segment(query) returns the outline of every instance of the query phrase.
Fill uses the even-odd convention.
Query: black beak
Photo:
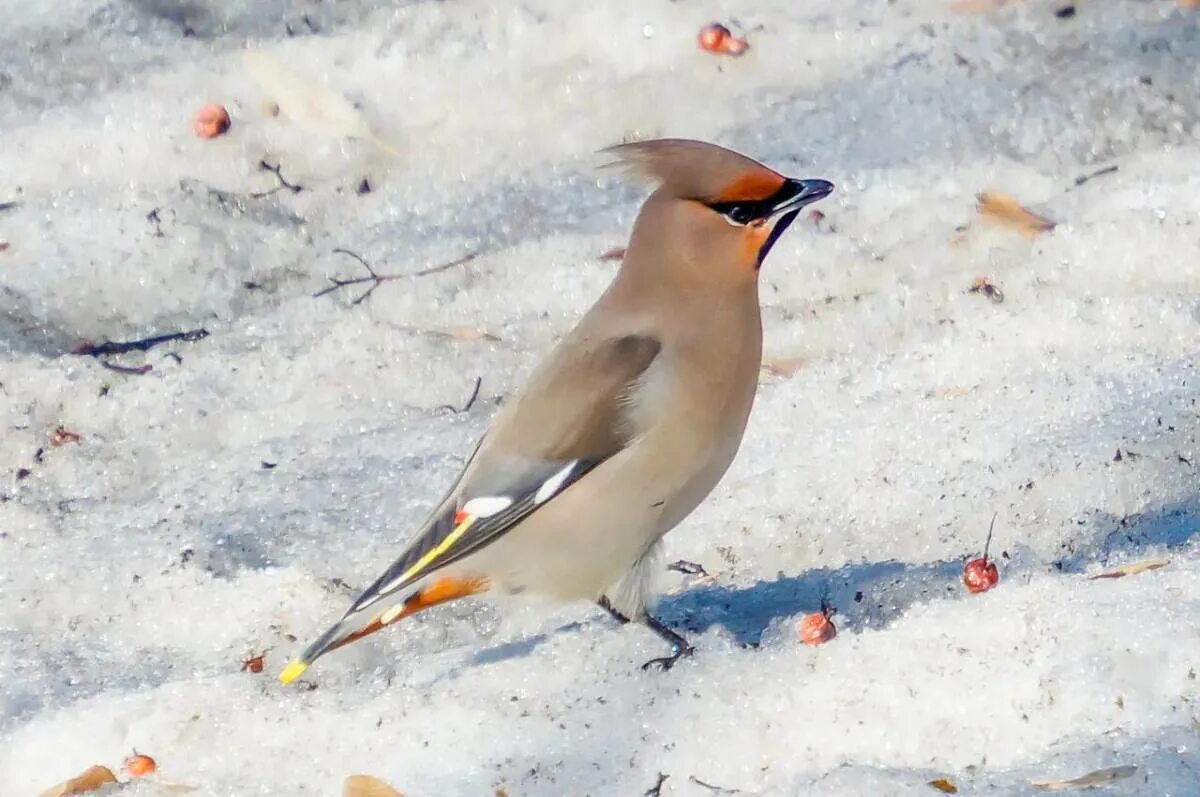
[[[803,207],[827,197],[833,190],[835,186],[829,181],[818,179],[799,180],[787,179],[778,192],[764,202],[769,208],[767,218],[779,217],[760,250],[758,256],[758,264],[760,268],[771,248],[793,222]]]
[[[834,190],[834,185],[829,181],[818,179],[797,180],[793,179],[787,179],[779,191],[765,201],[769,208],[769,216],[776,216],[793,210],[797,210],[807,205],[823,199]]]

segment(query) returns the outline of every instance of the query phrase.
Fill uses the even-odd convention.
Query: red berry
[[[999,573],[995,564],[985,557],[971,560],[965,565],[963,573],[963,581],[969,592],[974,593],[984,592],[995,586],[999,580]]]
[[[199,110],[193,124],[194,131],[197,136],[207,139],[215,138],[225,133],[231,127],[231,121],[228,112],[221,104],[207,104]]]
[[[727,27],[717,23],[712,23],[702,28],[698,37],[698,41],[701,48],[709,52],[723,52],[726,42],[733,36]]]
[[[749,44],[747,40],[743,38],[731,37],[723,44],[722,53],[733,56],[739,56],[745,53],[749,48]]]
[[[803,643],[810,645],[820,645],[833,639],[836,635],[837,631],[836,627],[824,611],[807,615],[799,623],[799,634]]]
[[[126,772],[133,778],[137,778],[145,776],[155,772],[156,768],[156,763],[153,758],[144,754],[140,754],[135,752],[133,755],[127,758],[124,763]]]
[[[749,43],[744,39],[733,36],[732,32],[725,26],[717,23],[712,23],[702,28],[698,35],[698,42],[701,49],[712,53],[739,56],[749,49]]]

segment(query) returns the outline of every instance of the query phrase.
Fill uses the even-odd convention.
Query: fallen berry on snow
[[[135,749],[134,754],[125,759],[124,766],[126,773],[133,778],[140,778],[155,772],[157,767],[154,759],[147,755],[137,753]]]
[[[265,666],[266,650],[264,652],[251,657],[244,661],[241,668],[243,672],[248,672],[256,674],[263,672]]]
[[[215,138],[225,133],[231,125],[231,120],[227,111],[221,104],[207,104],[199,110],[195,118],[193,127],[197,136],[207,139]]]
[[[963,569],[963,581],[969,592],[974,593],[980,593],[995,587],[999,580],[998,570],[994,562],[989,561],[986,557],[970,560]]]
[[[995,563],[989,560],[988,552],[997,515],[994,515],[990,524],[988,534],[983,551],[982,557],[970,560],[964,567],[963,576],[963,583],[972,594],[984,592],[996,586],[999,580],[999,574]]]
[[[814,646],[822,644],[835,638],[837,631],[836,627],[825,611],[806,615],[799,623],[799,634],[803,643]]]
[[[742,38],[735,37],[727,27],[718,23],[713,23],[703,27],[698,35],[698,42],[700,47],[707,52],[737,56],[743,54],[749,47],[748,42]]]

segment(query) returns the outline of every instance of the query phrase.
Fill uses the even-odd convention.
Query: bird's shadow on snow
[[[716,626],[725,629],[739,645],[754,647],[759,644],[765,631],[778,621],[829,607],[836,610],[838,625],[847,630],[882,627],[915,603],[950,595],[956,590],[962,569],[962,561],[945,561],[917,564],[889,560],[873,562],[851,563],[838,568],[816,568],[797,575],[779,574],[775,579],[746,586],[703,584],[664,597],[658,604],[657,613],[668,624],[691,633],[703,633]]]
[[[1089,521],[1080,521],[1086,530],[1084,538],[1065,545],[1064,555],[1052,563],[1055,568],[1066,573],[1081,573],[1094,563],[1106,565],[1111,562],[1135,559],[1146,551],[1169,551],[1187,546],[1200,536],[1200,494],[1184,500],[1124,516],[1118,516],[1103,512],[1096,512]]]
[[[896,560],[850,563],[837,568],[815,568],[796,575],[779,574],[775,579],[747,585],[727,585],[695,579],[682,590],[663,596],[655,613],[670,626],[684,633],[702,634],[714,628],[724,629],[739,645],[756,648],[772,625],[828,606],[836,611],[836,623],[844,633],[884,627],[915,605],[939,598],[965,600],[968,596],[961,583],[963,566],[974,554],[964,554],[963,558],[916,564]],[[1053,561],[1042,558],[1019,542],[993,549],[992,555],[1000,565],[1003,581],[1034,572],[1076,574],[1117,561],[1133,561],[1151,551],[1166,552],[1187,546],[1200,537],[1200,496],[1121,518],[1099,511],[1081,523],[1079,536],[1065,549],[1066,555]],[[483,649],[472,656],[466,666],[485,665],[528,656],[557,633],[573,633],[589,624],[581,621]]]
[[[937,598],[963,598],[967,595],[960,582],[965,562],[972,557],[965,555],[960,559],[914,564],[893,560],[853,563],[837,568],[818,568],[796,575],[779,574],[776,579],[745,586],[702,584],[665,597],[659,603],[658,614],[671,625],[700,634],[715,626],[724,628],[740,645],[757,646],[768,628],[777,621],[830,607],[836,610],[839,627],[849,631],[883,627],[915,605]],[[1095,565],[1108,566],[1111,562],[1136,560],[1150,552],[1168,552],[1187,546],[1200,537],[1200,496],[1123,517],[1098,512],[1081,524],[1079,537],[1068,545],[1065,556],[1048,562],[1020,543],[991,552],[1008,578],[1036,571],[1081,573]]]

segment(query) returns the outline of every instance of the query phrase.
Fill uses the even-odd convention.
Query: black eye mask
[[[777,192],[766,199],[708,203],[708,207],[721,214],[732,224],[743,226],[755,221],[764,221],[776,216],[780,216],[758,253],[757,266],[760,267],[774,244],[794,221],[803,207],[826,197],[833,191],[834,185],[830,182],[818,179],[801,180],[787,179]]]
[[[744,225],[756,220],[764,220],[793,210],[797,210],[829,195],[834,187],[832,183],[818,179],[799,180],[787,179],[777,192],[769,197],[758,200],[743,200],[708,203],[708,207],[721,214],[735,224]]]

